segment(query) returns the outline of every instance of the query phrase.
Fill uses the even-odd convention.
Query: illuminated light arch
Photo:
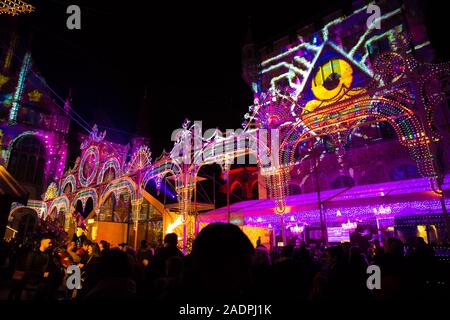
[[[52,210],[56,209],[57,215],[58,217],[61,210],[63,210],[65,217],[64,222],[64,226],[63,226],[65,231],[68,231],[70,226],[70,219],[72,218],[72,214],[70,208],[70,202],[67,196],[63,195],[59,197],[55,199],[54,199],[49,207],[49,211],[48,211],[51,215],[52,211]]]
[[[177,177],[176,180],[176,189],[182,187],[181,183],[182,183],[180,178],[181,174],[182,173],[180,168],[177,164],[172,161],[167,161],[161,164],[156,163],[152,168],[145,172],[141,182],[141,186],[145,187],[148,183],[150,180],[154,179],[159,176],[164,176],[169,173]]]
[[[58,211],[59,212],[61,208],[64,208],[66,213],[67,214],[70,210],[70,202],[67,196],[63,195],[53,200],[50,205],[48,211],[50,212],[56,207]]]
[[[136,199],[136,190],[137,190],[135,182],[130,178],[126,177],[125,177],[114,180],[108,184],[108,185],[102,193],[99,204],[103,204],[111,193],[115,193],[119,191],[126,190],[130,193],[130,196],[132,201]]]
[[[239,200],[237,201],[241,201],[245,199],[247,195],[247,191],[244,187],[244,184],[237,180],[233,182],[230,187],[230,196],[235,196],[233,197]],[[240,190],[241,194],[240,195],[236,192]]]
[[[90,146],[84,153],[80,163],[78,174],[79,179],[80,183],[83,187],[86,187],[94,181],[94,179],[98,171],[100,158],[99,151],[97,147],[95,146]],[[94,158],[94,167],[87,178],[84,175],[84,169],[86,160],[90,158],[92,155]]]
[[[313,123],[305,130],[300,130],[305,128],[304,124],[308,119],[297,122],[291,129],[282,143],[280,149],[282,153],[282,159],[284,164],[293,163],[295,151],[300,142],[322,135],[328,135],[335,132],[344,131],[363,124],[368,124],[363,120],[375,119],[374,122],[386,121],[392,126],[396,133],[400,144],[408,147],[422,175],[430,177],[436,175],[430,154],[429,145],[429,138],[427,137],[423,128],[414,112],[402,105],[392,100],[381,97],[372,99],[367,97],[367,98],[348,101],[326,109],[322,113],[327,115],[334,112],[337,116],[331,121],[328,119],[322,119]],[[313,114],[304,118],[309,118],[313,117],[318,118],[318,114]],[[345,126],[339,127],[340,124]]]
[[[32,225],[34,230],[38,225],[39,221],[42,217],[38,211],[34,208],[29,206],[17,206],[9,212],[8,221],[7,226],[15,230],[19,233],[21,228],[20,227],[23,217],[31,214],[33,218],[33,225]]]
[[[242,183],[238,181],[234,181],[230,187],[231,192],[233,192],[233,190],[239,186],[243,191],[243,187]]]
[[[77,201],[80,200],[82,203],[83,210],[84,210],[86,203],[89,198],[92,198],[93,202],[93,209],[97,208],[98,202],[98,195],[96,190],[92,188],[88,188],[79,191],[72,200],[71,205],[71,207],[75,210]]]
[[[12,217],[13,213],[19,209],[22,208],[29,208],[35,211],[36,212],[38,217],[44,219],[46,218],[48,212],[50,212],[47,208],[47,206],[45,202],[37,200],[28,200],[27,205],[23,205],[18,203],[13,203],[10,210],[9,217]]]
[[[255,185],[258,189],[258,181],[256,178],[256,180],[252,182],[251,186],[251,190],[253,190],[255,187]]]
[[[257,199],[259,199],[260,190],[259,189],[259,183],[257,178],[256,180],[252,182],[250,192],[250,194],[253,200]],[[253,196],[257,197],[254,199]]]
[[[295,160],[295,154],[299,144],[303,141],[341,132],[346,132],[355,127],[372,122],[387,121],[394,129],[400,143],[408,148],[421,174],[433,180],[436,174],[429,147],[430,142],[416,114],[397,101],[383,97],[371,97],[365,93],[342,101],[334,103],[311,113],[306,114],[289,128],[283,135],[281,140],[280,153],[277,157],[279,164],[273,164],[267,168],[261,168],[261,174],[267,178],[267,182],[271,196],[275,200],[277,213],[284,214],[285,198],[289,191],[289,171]]]
[[[194,186],[197,181],[197,176],[203,166],[208,165],[216,164],[220,166],[223,171],[227,164],[229,165],[233,164],[235,159],[252,154],[260,165],[261,163],[261,149],[266,154],[268,162],[271,154],[271,150],[267,143],[262,143],[258,138],[258,132],[254,131],[255,132],[243,132],[234,136],[233,137],[233,142],[235,149],[227,151],[225,146],[223,146],[224,152],[218,156],[215,155],[210,157],[206,156],[204,160],[199,159],[199,164],[196,168],[193,175],[190,175],[190,181],[188,182],[190,186]],[[243,144],[239,149],[239,145],[235,139],[239,139],[241,138],[245,140]],[[203,152],[209,148],[214,147],[212,143],[202,150]],[[242,189],[243,195],[247,191],[242,188]],[[225,139],[219,143],[224,143],[227,139]]]
[[[180,179],[181,180],[180,176],[175,175],[174,171],[166,170],[159,174],[153,176],[149,176],[146,180],[141,183],[141,186],[145,189],[150,181],[154,181],[155,182],[155,186],[158,194],[159,195],[161,188],[162,182],[165,178],[167,175],[176,177],[175,178],[175,187],[176,185],[175,192],[178,185],[177,183]]]
[[[76,191],[76,181],[75,176],[71,174],[72,175],[67,176],[64,180],[61,186],[61,194],[64,194],[64,189],[65,191],[66,186],[70,184],[71,186],[70,194]]]
[[[118,160],[116,159],[118,158],[112,158],[110,159],[104,163],[98,175],[97,182],[97,184],[101,184],[102,183],[104,179],[104,175],[107,170],[111,168],[114,170],[114,179],[117,179],[120,175],[121,174],[120,169],[120,165]]]
[[[436,141],[440,140],[442,137],[433,126],[433,122],[434,112],[433,106],[443,102],[443,96],[432,91],[427,90],[428,86],[433,84],[431,83],[441,77],[449,76],[448,75],[450,72],[450,62],[438,64],[425,64],[426,67],[432,71],[427,74],[422,76],[419,82],[419,90],[421,94],[421,101],[425,109],[427,126],[431,131],[433,140]]]

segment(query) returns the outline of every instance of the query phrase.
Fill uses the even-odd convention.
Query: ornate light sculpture
[[[128,173],[133,173],[146,167],[150,165],[152,160],[151,158],[151,154],[152,154],[150,150],[147,146],[141,146],[133,155],[132,159],[128,167]]]

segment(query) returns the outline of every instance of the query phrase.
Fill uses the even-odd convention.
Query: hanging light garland
[[[13,16],[21,14],[30,13],[34,11],[35,9],[33,6],[23,1],[19,0],[0,0],[0,15],[3,14],[8,14]]]

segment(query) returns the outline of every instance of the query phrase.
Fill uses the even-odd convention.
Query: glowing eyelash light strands
[[[17,115],[25,84],[26,76],[27,75],[30,68],[31,62],[31,55],[28,51],[25,55],[23,64],[20,72],[19,79],[16,90],[14,94],[14,97],[11,110],[10,109],[9,120],[9,124],[16,124],[17,122]]]

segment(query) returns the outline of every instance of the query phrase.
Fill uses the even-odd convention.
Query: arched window
[[[253,184],[252,189],[252,199],[259,199],[259,195],[258,184],[257,182]]]
[[[420,176],[416,166],[411,164],[401,164],[393,169],[390,174],[391,181],[395,181],[409,179],[419,178]]]
[[[339,177],[335,179],[332,183],[332,189],[336,189],[350,187],[354,186],[355,184],[354,180],[351,177],[347,176],[339,176]]]
[[[50,215],[46,218],[49,219],[53,221],[55,221],[57,218],[57,209],[55,206],[50,213]]]
[[[66,213],[64,209],[60,209],[58,213],[57,219],[59,226],[62,226],[60,227],[65,228],[65,225]]]
[[[81,214],[83,218],[87,218],[94,208],[93,201],[94,200],[90,197],[86,200],[85,205],[83,210],[83,205],[81,200],[77,200],[75,208],[77,212]]]
[[[72,192],[72,185],[69,183],[67,183],[64,188],[63,192],[64,194],[68,194]]]
[[[114,168],[110,167],[105,171],[103,178],[103,182],[108,182],[113,180],[117,177],[115,177],[115,172]]]
[[[105,221],[109,222],[113,221],[113,213],[115,209],[115,201],[116,203],[115,197],[113,193],[112,192],[101,206],[99,216],[99,220],[101,221]]]
[[[242,186],[240,183],[236,183],[233,187],[231,191],[231,201],[236,202],[238,202],[244,200],[244,194]]]
[[[13,144],[8,165],[8,171],[20,181],[38,186],[42,189],[45,166],[45,156],[46,154],[44,144],[35,136],[29,134],[18,139]]]
[[[301,190],[300,186],[299,186],[296,184],[289,184],[289,194],[292,195],[301,194]]]
[[[90,214],[94,208],[94,203],[92,198],[90,197],[89,197],[86,202],[84,210],[82,216],[83,214],[83,218],[87,218]]]
[[[371,169],[367,171],[365,171],[363,176],[360,178],[358,183],[359,185],[363,185],[377,183],[383,182],[387,180],[387,176],[385,172],[385,164],[383,163],[376,163],[372,165],[371,164]]]
[[[131,202],[130,195],[128,192],[124,192],[126,193],[123,193],[119,196],[119,200],[117,204],[114,209],[113,220],[115,222],[129,222],[129,218],[131,214]]]
[[[82,202],[81,200],[77,200],[75,207],[76,211],[81,214],[83,211],[83,207]]]

